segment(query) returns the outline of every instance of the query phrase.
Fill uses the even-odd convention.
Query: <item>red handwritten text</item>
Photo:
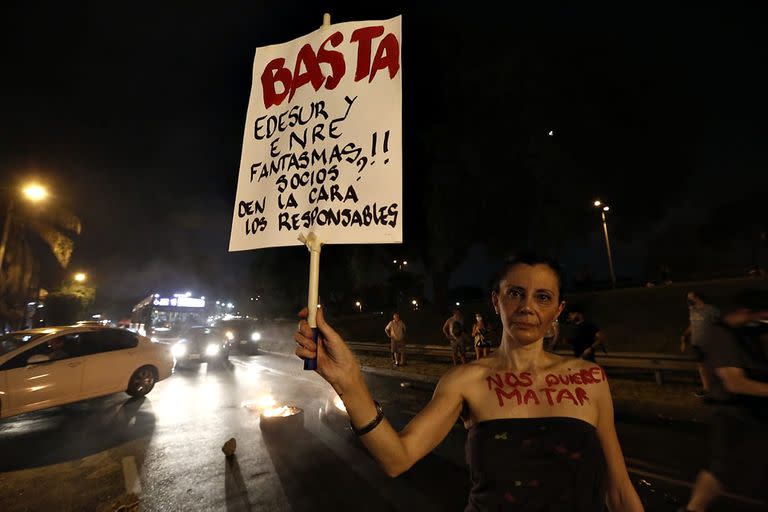
[[[328,90],[335,89],[347,71],[343,52],[328,48],[337,48],[344,41],[343,33],[336,31],[323,41],[316,52],[310,44],[306,44],[299,50],[292,71],[287,66],[284,58],[273,59],[265,67],[261,75],[263,98],[265,108],[280,105],[287,96],[289,103],[299,89],[309,83],[316,92],[323,86]],[[400,68],[400,47],[396,36],[391,33],[384,35],[384,27],[380,25],[356,29],[350,36],[350,42],[357,44],[357,56],[354,80],[357,82],[367,77],[370,83],[379,71],[387,69],[390,79],[396,75]],[[330,74],[325,76],[321,63],[330,66]],[[277,92],[277,84],[281,84],[281,92]],[[374,40],[379,38],[374,52]]]
[[[488,389],[495,392],[500,407],[510,403],[517,405],[540,404],[545,403],[552,406],[565,402],[569,402],[576,406],[582,406],[590,400],[584,386],[600,383],[605,380],[605,372],[599,367],[595,367],[567,373],[549,374],[545,375],[544,380],[546,387],[536,390],[532,389],[534,378],[530,372],[513,373],[513,372],[497,373],[486,378]]]

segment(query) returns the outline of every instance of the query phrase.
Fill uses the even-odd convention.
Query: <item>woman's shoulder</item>
[[[482,359],[455,366],[444,374],[440,379],[438,385],[446,386],[451,385],[465,386],[471,382],[483,379],[486,377],[490,368],[490,359]]]
[[[577,357],[567,355],[563,355],[547,352],[546,355],[547,359],[546,366],[556,370],[565,368],[578,369],[580,370],[595,367],[600,367],[597,363]]]

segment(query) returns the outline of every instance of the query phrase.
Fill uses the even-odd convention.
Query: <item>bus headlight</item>
[[[219,345],[215,344],[208,344],[206,347],[205,352],[206,356],[215,356],[219,354],[220,350],[220,349]]]
[[[260,341],[261,337],[261,334],[258,332],[253,332],[251,335],[251,340],[254,341]]]
[[[174,358],[178,359],[182,357],[187,354],[187,349],[186,345],[181,343],[177,343],[172,346],[171,351],[172,354]]]

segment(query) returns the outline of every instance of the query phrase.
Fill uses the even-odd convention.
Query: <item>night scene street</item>
[[[43,1],[2,3],[0,110],[0,511],[260,511],[757,512],[768,508],[768,135],[767,10],[757,4],[502,4],[483,2],[461,7],[438,2],[206,2],[117,4]]]

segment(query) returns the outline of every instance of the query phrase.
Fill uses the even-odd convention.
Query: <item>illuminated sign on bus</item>
[[[205,308],[205,300],[202,298],[196,298],[184,296],[170,297],[172,298],[164,297],[156,297],[153,302],[153,305],[158,306],[184,307],[201,308]]]

